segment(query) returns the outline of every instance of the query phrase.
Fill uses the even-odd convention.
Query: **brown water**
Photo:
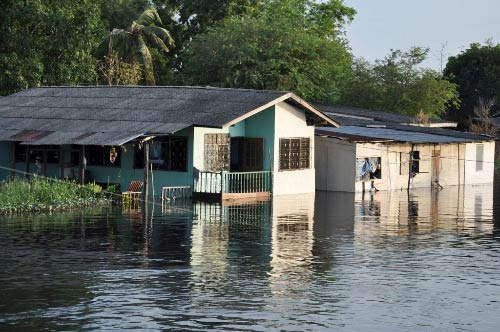
[[[302,331],[338,330],[347,331],[498,331],[500,322],[500,202],[491,186],[450,188],[434,193],[429,190],[413,190],[409,197],[405,191],[361,195],[319,192],[314,195],[279,197],[268,203],[233,206],[179,203],[149,211],[146,222],[140,212],[105,209],[79,211],[52,215],[9,218],[0,216],[0,331],[110,331],[133,330],[149,331],[176,330],[264,331],[271,330]]]

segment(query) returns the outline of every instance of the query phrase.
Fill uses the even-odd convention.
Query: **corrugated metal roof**
[[[361,127],[357,126],[345,126],[338,128],[322,128],[315,130],[318,134],[334,136],[343,135],[348,135],[352,137],[359,137],[364,138],[359,141],[366,141],[372,139],[377,139],[390,140],[398,142],[423,143],[448,143],[471,142],[477,141],[481,139],[455,137],[451,136],[431,134],[422,132],[417,132],[402,130],[398,130],[386,128]],[[483,137],[483,141],[490,140],[489,138]]]
[[[191,126],[220,127],[254,110],[284,98],[289,102],[297,96],[290,97],[290,92],[196,87],[149,87],[115,86],[90,86],[88,87],[44,87],[31,89],[0,99],[0,137],[11,137],[19,132],[33,130],[55,132],[38,141],[37,144],[89,144],[110,145],[128,138],[142,135],[169,134]],[[332,120],[320,112],[307,105],[306,109],[319,119],[335,124]],[[77,139],[76,133],[80,135],[87,133],[96,133],[84,139]]]
[[[315,130],[315,134],[320,135],[333,137],[337,138],[351,142],[389,142],[394,140],[388,139],[380,138],[363,135],[364,136],[346,133],[338,132],[333,132],[329,130],[326,130],[322,128],[319,128]]]
[[[351,117],[351,119],[366,120],[378,121],[403,124],[409,124],[413,123],[415,119],[413,116],[377,110],[335,105],[325,105],[317,104],[316,107],[329,115],[335,116],[335,115],[339,116],[339,121],[349,121],[346,117]],[[431,118],[429,121],[433,126],[456,127],[458,123],[445,120]],[[341,122],[343,126],[350,124],[345,124]]]

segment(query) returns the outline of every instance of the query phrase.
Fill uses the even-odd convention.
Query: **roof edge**
[[[286,94],[269,102],[234,119],[227,123],[222,126],[223,128],[228,127],[246,119],[268,108],[277,104],[291,99],[299,106],[305,110],[315,115],[324,120],[329,124],[335,127],[340,127],[340,124],[335,121],[322,112],[315,108],[304,100],[293,93],[291,92]]]

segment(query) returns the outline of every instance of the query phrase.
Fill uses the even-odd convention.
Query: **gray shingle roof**
[[[31,89],[0,99],[0,139],[8,140],[7,134],[22,131],[45,131],[48,135],[32,143],[45,144],[100,144],[117,145],[136,137],[149,134],[169,134],[191,126],[219,127],[281,97],[287,96],[290,92],[198,87],[172,87],[90,86],[88,87],[44,87]]]

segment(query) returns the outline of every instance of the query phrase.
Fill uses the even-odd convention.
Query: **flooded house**
[[[314,125],[337,126],[336,122],[292,93],[287,92],[197,87],[129,87],[91,86],[86,87],[44,87],[31,89],[0,99],[0,180],[16,174],[36,174],[48,177],[70,179],[81,182],[93,181],[102,185],[115,184],[124,192],[132,181],[145,181],[148,194],[159,196],[171,189],[185,189],[195,195],[211,195],[221,199],[315,192],[314,145]]]
[[[493,183],[495,147],[494,137],[445,129],[439,127],[453,127],[453,123],[437,120],[430,126],[409,123],[408,117],[390,114],[385,118],[372,118],[355,113],[336,108],[335,112],[322,108],[330,117],[340,124],[340,128],[316,128],[316,189],[321,190],[355,192],[370,190],[384,190],[427,187],[442,187],[454,185]]]

